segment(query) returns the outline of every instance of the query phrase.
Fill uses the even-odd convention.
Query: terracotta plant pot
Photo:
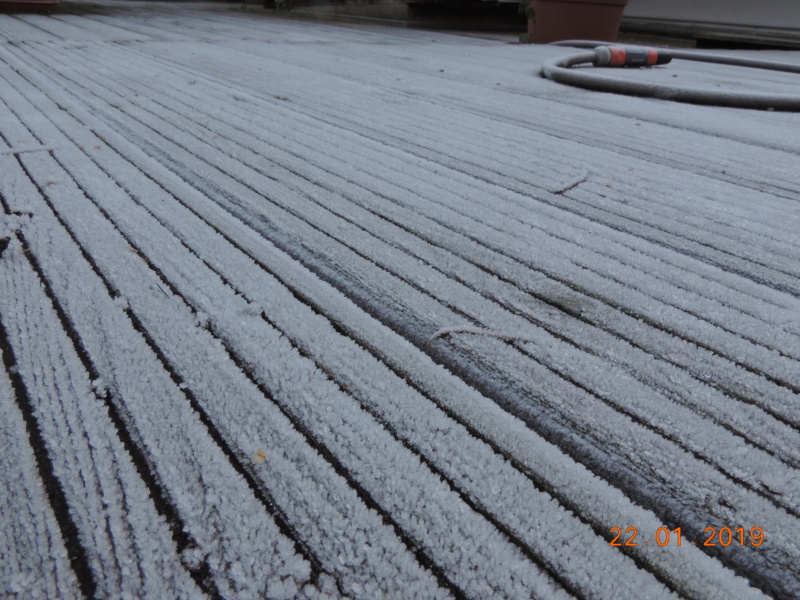
[[[528,35],[529,41],[542,44],[571,39],[579,39],[609,41],[616,41],[623,13],[627,0],[531,0],[536,16],[528,21]]]

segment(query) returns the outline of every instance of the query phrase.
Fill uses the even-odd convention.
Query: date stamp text
[[[630,526],[624,529],[620,527],[612,527],[610,531],[613,537],[608,545],[619,547],[634,547],[653,544],[662,547],[670,545],[680,546],[687,543],[694,545],[727,547],[733,545],[760,547],[764,542],[764,530],[760,527],[753,527],[748,530],[744,527],[734,529],[730,527],[706,527],[704,531],[704,540],[700,545],[696,542],[689,542],[683,538],[680,527],[671,530],[666,527],[661,527],[657,529],[652,539],[645,539],[645,535],[641,535],[637,527]]]

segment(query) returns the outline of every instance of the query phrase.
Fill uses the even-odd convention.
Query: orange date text
[[[743,527],[734,529],[730,527],[705,527],[701,543],[684,540],[680,527],[671,530],[666,527],[659,527],[650,539],[641,534],[637,527],[630,526],[624,529],[620,527],[612,527],[610,531],[612,538],[608,545],[619,547],[633,547],[655,545],[662,547],[670,545],[680,546],[684,544],[727,547],[732,545],[760,547],[764,541],[764,530],[760,527],[753,527],[748,530]]]

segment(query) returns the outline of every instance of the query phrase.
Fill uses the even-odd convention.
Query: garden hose
[[[673,59],[688,60],[770,70],[800,74],[800,65],[692,51],[624,45],[610,45],[600,42],[578,40],[554,43],[558,45],[592,49],[586,52],[546,62],[542,68],[542,76],[557,82],[592,90],[656,98],[690,103],[765,110],[800,111],[800,95],[751,93],[747,92],[719,91],[664,84],[623,80],[602,75],[591,69],[572,69],[573,66],[588,64],[599,67],[643,67],[669,63]]]

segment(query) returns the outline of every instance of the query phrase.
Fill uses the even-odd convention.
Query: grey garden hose
[[[800,111],[800,95],[774,94],[706,90],[681,86],[622,80],[598,74],[595,69],[571,69],[574,65],[588,64],[600,66],[608,64],[609,48],[622,48],[640,57],[649,51],[639,46],[613,45],[603,42],[577,40],[555,43],[559,45],[582,48],[590,48],[594,50],[546,62],[542,68],[542,75],[554,81],[587,89],[692,103],[767,110]],[[650,53],[657,52],[660,64],[673,59],[689,60],[794,73],[800,74],[800,65],[736,57],[700,52],[659,48],[649,49]],[[639,66],[646,63],[634,62],[630,66]]]

